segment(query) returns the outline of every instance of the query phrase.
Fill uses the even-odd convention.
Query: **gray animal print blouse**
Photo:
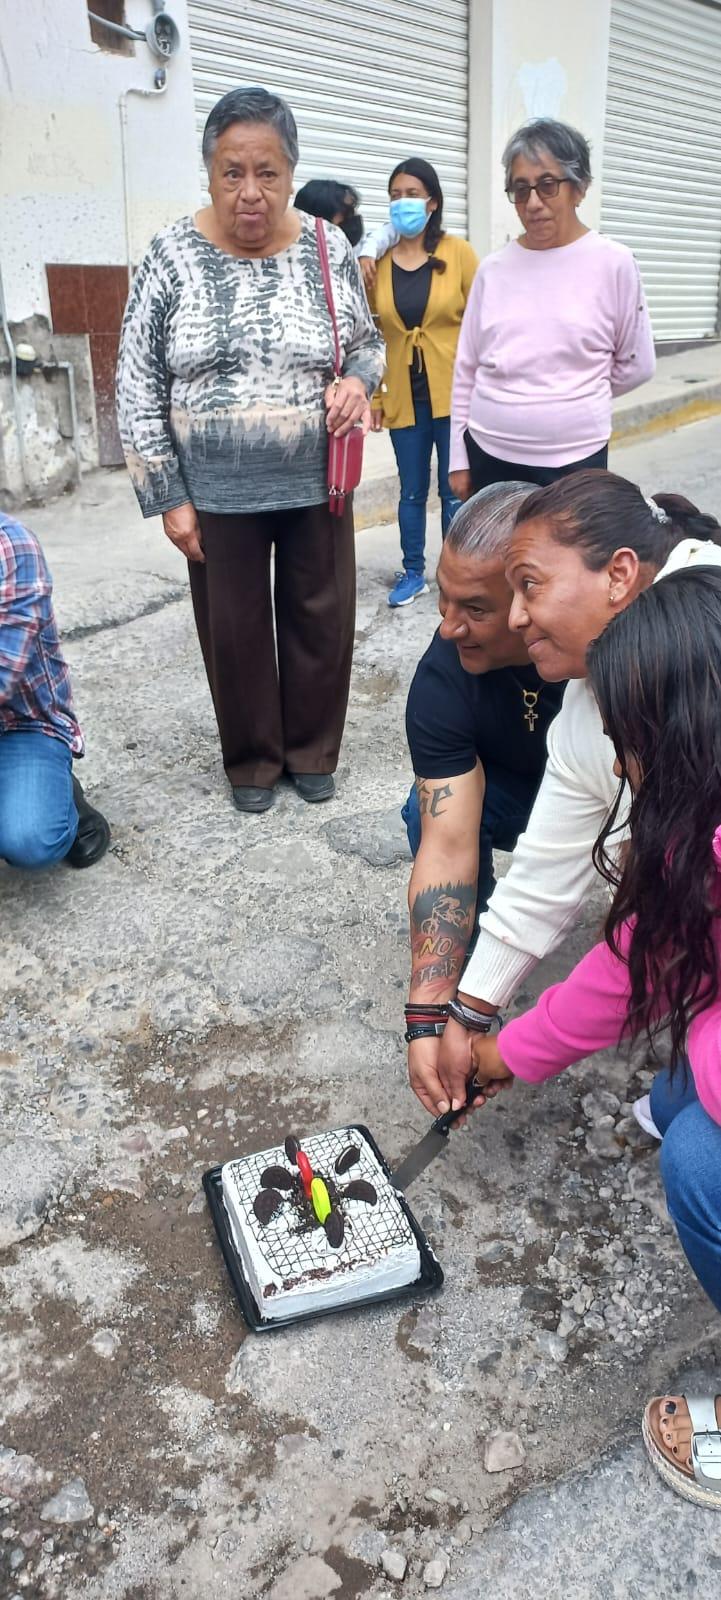
[[[190,500],[198,509],[216,513],[250,513],[323,503],[327,496],[327,447],[324,392],[333,375],[333,333],[322,281],[313,219],[302,213],[299,239],[280,254],[261,258],[238,258],[217,248],[200,233],[189,216],[156,234],[134,280],[122,328],[117,381],[119,426],[127,464],[144,517],[154,516]],[[345,376],[360,376],[370,397],[383,371],[384,349],[369,310],[358,267],[346,238],[336,227],[325,228]]]

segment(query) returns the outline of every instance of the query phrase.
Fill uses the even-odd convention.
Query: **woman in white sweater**
[[[474,1028],[483,1031],[541,959],[555,950],[578,920],[597,877],[590,853],[619,786],[613,772],[614,749],[604,734],[596,704],[585,680],[585,651],[615,613],[629,605],[640,591],[665,573],[687,564],[721,564],[721,526],[679,495],[661,494],[647,501],[637,486],[611,473],[595,470],[570,476],[530,495],[520,508],[506,573],[514,593],[509,625],[521,634],[539,674],[550,682],[571,679],[560,712],[549,729],[547,767],[525,832],[518,841],[508,874],[497,884],[487,910],[480,916],[478,940],[462,976],[457,999],[466,1010],[466,1026],[451,1016],[440,1044],[436,1074],[428,1067],[411,1085],[433,1116],[465,1099],[466,1082],[472,1076],[471,1043]]]

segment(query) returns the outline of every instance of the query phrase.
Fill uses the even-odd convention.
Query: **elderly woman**
[[[606,467],[612,399],[651,378],[655,368],[652,333],[637,265],[629,249],[583,225],[576,212],[591,182],[590,151],[584,136],[566,124],[542,118],[519,129],[504,151],[506,190],[520,218],[522,234],[483,262],[473,284],[458,343],[452,401],[450,484],[459,499],[494,481],[525,480],[542,486],[581,467]]]
[[[144,516],[162,515],[166,534],[188,559],[193,606],[234,803],[240,811],[263,812],[273,803],[275,785],[285,769],[303,800],[329,799],[345,720],[354,634],[355,568],[352,507],[339,517],[329,514],[327,483],[328,435],[369,423],[369,400],[383,369],[383,353],[350,246],[338,228],[325,231],[342,359],[342,380],[333,383],[334,341],[313,220],[289,204],[299,143],[293,113],[282,99],[257,87],[228,92],[210,113],[202,141],[212,203],[156,235],[137,273],[125,316],[118,369],[119,421],[128,467]],[[271,550],[275,556],[273,604],[270,579]]]

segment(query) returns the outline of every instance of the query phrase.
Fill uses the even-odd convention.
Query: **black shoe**
[[[275,796],[273,789],[253,786],[232,786],[232,793],[233,804],[239,811],[247,813],[258,813],[265,812],[273,805]]]
[[[334,774],[297,773],[289,772],[288,776],[299,794],[306,802],[313,803],[325,801],[333,797],[335,793]]]
[[[73,796],[79,818],[78,828],[75,840],[65,859],[72,867],[85,868],[96,864],[107,851],[111,838],[109,825],[104,816],[86,801],[82,787],[77,778],[73,777]]]

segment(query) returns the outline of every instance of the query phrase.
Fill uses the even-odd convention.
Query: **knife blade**
[[[450,1129],[460,1117],[464,1115],[477,1095],[482,1092],[483,1087],[473,1079],[468,1085],[465,1105],[454,1111],[446,1112],[436,1119],[423,1137],[416,1144],[391,1174],[391,1181],[396,1190],[403,1191],[416,1180],[432,1161],[447,1147]]]

